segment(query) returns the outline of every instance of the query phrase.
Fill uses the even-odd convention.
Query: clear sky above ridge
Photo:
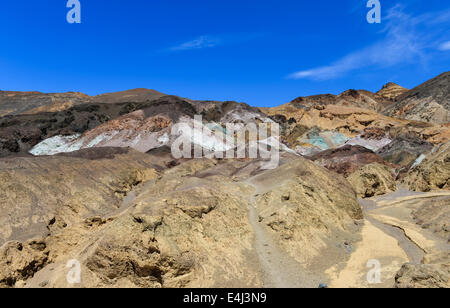
[[[166,93],[197,99],[234,100],[256,106],[273,106],[285,103],[299,96],[327,93],[337,94],[350,88],[378,91],[384,83],[391,81],[410,88],[450,69],[450,2],[439,0],[380,0],[382,7],[381,24],[369,24],[366,19],[368,11],[367,0],[311,1],[301,0],[284,1],[262,0],[127,0],[81,0],[81,24],[70,24],[66,22],[67,0],[25,0],[21,1],[2,1],[0,5],[0,90],[56,92],[77,91],[92,95],[135,88],[151,88]]]

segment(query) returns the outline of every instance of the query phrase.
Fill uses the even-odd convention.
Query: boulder
[[[432,153],[427,156],[419,165],[414,168],[402,179],[402,183],[411,190],[424,192],[443,189],[448,191],[450,188],[450,143],[447,143],[434,149]]]
[[[440,253],[426,256],[421,264],[404,264],[395,277],[395,288],[450,288],[450,253],[447,252]]]
[[[353,173],[347,178],[354,188],[360,198],[368,198],[373,197],[378,195],[382,195],[397,190],[395,178],[390,168],[386,166],[377,163],[373,163],[362,167],[357,170]]]

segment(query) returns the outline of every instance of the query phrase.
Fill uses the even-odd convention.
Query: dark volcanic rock
[[[389,144],[376,152],[383,158],[393,164],[403,166],[401,167],[411,166],[420,155],[430,152],[433,148],[433,144],[432,144],[421,139],[413,134],[404,134],[397,137]]]
[[[312,107],[319,106],[323,106],[331,104],[335,104],[337,100],[337,96],[330,94],[324,94],[322,95],[317,95],[305,97],[299,97],[293,100],[291,103],[293,106],[299,109],[308,109]]]
[[[35,127],[25,126],[23,127],[14,127],[0,128],[0,157],[8,156],[12,153],[27,153],[30,149],[32,145],[38,143],[41,138],[41,130]]]
[[[264,122],[268,117],[259,110],[243,103],[231,102],[201,101],[192,101],[175,96],[166,96],[160,97],[152,92],[144,91],[137,90],[116,96],[112,94],[102,96],[102,100],[109,101],[104,103],[93,103],[78,105],[62,111],[33,114],[10,115],[0,118],[0,158],[21,153],[26,153],[34,146],[42,140],[58,135],[68,136],[78,134],[85,134],[112,120],[118,120],[123,116],[125,123],[130,119],[126,116],[140,110],[143,120],[158,116],[167,119],[173,123],[179,122],[182,117],[192,118],[200,113],[205,121],[214,121],[220,123],[235,123]],[[137,96],[138,101],[124,102],[114,102],[122,100],[126,97],[134,98],[134,93],[142,94]],[[124,130],[128,124],[118,125]],[[141,101],[144,97],[152,98],[151,100]],[[110,146],[121,146],[117,143]],[[124,94],[131,93],[129,96]]]
[[[370,150],[361,146],[355,146],[347,145],[339,148],[327,150],[312,156],[311,159],[320,165],[328,169],[347,176],[363,166],[373,163],[386,164],[384,160],[381,157]]]
[[[380,140],[386,137],[386,130],[381,128],[371,127],[370,127],[364,130],[363,134],[361,134],[361,138],[371,140]]]
[[[217,122],[227,122],[242,123],[246,124],[253,117],[264,118],[268,116],[262,112],[257,108],[252,107],[247,104],[243,103],[239,103],[234,101],[227,101],[223,102],[217,101],[193,101],[192,104],[196,110],[197,114],[203,115],[203,120],[210,122],[212,121]]]
[[[0,118],[0,157],[4,157],[18,153],[25,153],[36,144],[45,139],[57,135],[65,135],[82,134],[87,131],[97,127],[102,124],[126,114],[139,110],[143,110],[148,117],[159,114],[163,114],[173,119],[177,119],[184,114],[191,117],[197,113],[195,109],[189,102],[173,96],[166,96],[155,100],[144,102],[136,102],[105,104],[90,104],[78,105],[62,111],[51,113],[44,113],[24,115],[11,115]]]

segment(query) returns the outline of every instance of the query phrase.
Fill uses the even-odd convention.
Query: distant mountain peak
[[[389,82],[383,86],[381,90],[377,92],[377,94],[391,100],[395,100],[396,99],[407,92],[409,90],[395,83],[391,82]]]
[[[156,99],[167,95],[161,92],[151,89],[141,88],[132,89],[123,91],[102,94],[94,97],[94,101],[98,103],[112,103],[129,102],[133,101],[134,102],[141,102]]]
[[[387,83],[381,88],[384,89],[395,87],[402,87],[397,84],[393,82],[389,82]]]

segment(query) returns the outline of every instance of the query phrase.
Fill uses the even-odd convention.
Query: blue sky
[[[303,0],[284,1],[254,0],[127,0],[80,0],[82,7],[82,24],[70,24],[66,23],[66,0],[24,0],[20,1],[2,1],[0,5],[0,90],[56,92],[79,91],[92,95],[141,87],[154,89],[170,94],[197,99],[234,100],[257,106],[273,106],[285,103],[299,96],[327,93],[337,94],[349,88],[377,91],[385,82],[396,82],[406,87],[413,87],[449,69],[450,65],[450,3],[440,0],[418,1],[380,0],[382,7],[382,24],[369,24],[366,20],[366,0],[307,1]]]

